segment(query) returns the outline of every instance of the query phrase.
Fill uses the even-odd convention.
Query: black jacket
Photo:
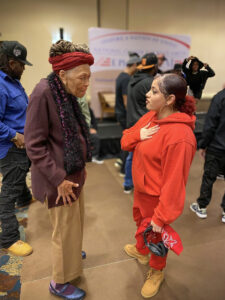
[[[131,79],[128,85],[127,111],[127,128],[129,128],[135,124],[144,114],[148,112],[146,108],[146,94],[151,88],[152,83],[154,78],[153,76],[147,73],[143,72],[137,72]]]
[[[206,70],[199,70],[197,73],[193,74],[191,69],[187,68],[186,65],[188,63],[187,59],[185,59],[182,65],[182,69],[185,75],[185,76],[187,83],[192,91],[194,95],[194,97],[200,99],[202,95],[202,92],[205,86],[206,82],[209,77],[213,77],[215,76],[215,72],[208,66],[207,65]],[[200,69],[203,65],[204,64],[200,61],[199,61],[200,65]]]
[[[213,98],[207,114],[206,117],[203,131],[202,136],[202,138],[199,144],[200,148],[209,150],[209,151],[221,153],[225,154],[225,89],[223,89],[223,90],[216,94]]]

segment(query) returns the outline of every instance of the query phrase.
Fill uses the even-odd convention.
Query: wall
[[[100,0],[100,4],[101,10],[100,9],[101,17],[101,27],[106,28],[122,29],[126,29],[126,18],[127,14],[126,7],[126,0],[112,0],[114,1],[106,0]]]
[[[205,91],[207,93],[214,93],[220,90],[225,81],[223,61],[225,57],[225,37],[224,33],[225,23],[224,15],[225,7],[225,0],[173,0],[163,1],[141,0],[101,0],[101,27],[126,29],[126,4],[129,3],[128,17],[129,21],[128,29],[138,31],[177,34],[186,34],[190,35],[192,39],[191,54],[195,55],[211,66],[216,71],[216,77],[209,79]],[[97,17],[96,0],[22,0],[18,1],[14,0],[0,0],[0,32],[2,33],[1,40],[10,40],[16,39],[25,45],[28,50],[28,59],[35,65],[32,67],[28,67],[21,80],[29,94],[40,78],[47,75],[51,69],[48,63],[48,53],[52,40],[52,32],[58,32],[59,27],[63,27],[66,33],[70,33],[73,41],[84,42],[88,42],[88,35],[87,31],[89,27],[97,26]]]
[[[130,0],[129,21],[129,29],[132,30],[153,32],[173,34],[186,34],[191,36],[191,47],[190,54],[198,57],[209,64],[213,68],[216,73],[215,77],[208,80],[205,90],[205,93],[214,93],[220,90],[225,82],[225,67],[223,63],[225,59],[225,36],[224,32],[225,28],[225,21],[224,17],[225,7],[225,0],[188,0],[190,1],[180,0],[157,1],[147,0]]]
[[[37,0],[22,0],[18,1],[14,0],[0,0],[0,32],[2,33],[1,40],[17,40],[26,46],[28,51],[27,59],[33,63],[33,67],[27,66],[22,78],[22,82],[28,94],[30,94],[34,86],[42,77],[46,77],[51,70],[51,66],[48,62],[48,55],[52,40],[53,33],[58,33],[60,27],[63,27],[65,34],[70,34],[73,41],[81,43],[88,43],[88,28],[92,26],[97,26],[96,0]]]
[[[128,29],[131,30],[147,32],[173,34],[185,34],[190,35],[192,40],[190,54],[198,57],[209,64],[213,68],[216,73],[215,77],[208,80],[205,90],[205,94],[213,94],[220,90],[225,82],[225,67],[222,62],[225,60],[225,21],[224,17],[225,7],[225,0],[171,0],[162,1],[144,0],[129,0],[128,23]],[[126,29],[125,16],[126,18],[125,10],[123,17],[121,11],[126,8],[126,0],[117,1],[101,0],[104,4],[104,8],[101,19],[104,20],[102,27],[110,28],[117,28]],[[124,17],[124,23],[120,20]],[[112,9],[112,2],[114,3]]]

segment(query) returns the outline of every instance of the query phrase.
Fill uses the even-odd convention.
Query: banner
[[[89,43],[90,51],[93,55],[95,59],[95,63],[91,68],[92,73],[91,80],[90,89],[91,105],[97,117],[99,117],[101,109],[98,97],[98,92],[115,92],[115,79],[126,66],[126,62],[129,60],[128,51],[137,52],[141,57],[145,54],[151,52],[158,54],[163,53],[167,59],[160,68],[162,71],[173,69],[175,63],[182,63],[184,59],[189,56],[190,42],[190,37],[185,35],[167,35],[161,34],[129,31],[112,29],[98,28],[89,28]]]

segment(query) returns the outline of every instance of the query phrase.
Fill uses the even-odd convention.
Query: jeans
[[[6,155],[7,156],[0,160],[0,171],[3,177],[2,182],[2,186],[0,196],[0,217],[2,232],[0,236],[0,247],[7,248],[20,239],[19,229],[18,231],[19,225],[17,219],[15,215],[15,203],[17,202],[18,205],[24,205],[29,203],[32,198],[30,191],[27,186],[26,181],[26,176],[30,166],[30,162],[25,149],[20,149],[15,146],[11,147]]]
[[[206,155],[205,159],[204,170],[200,192],[200,196],[197,200],[198,204],[199,204],[200,208],[206,208],[209,204],[211,200],[212,194],[213,183],[216,181],[217,175],[222,172],[219,170],[223,170],[223,174],[225,174],[225,158],[223,155],[219,155],[215,153],[209,152],[206,151]],[[222,199],[222,201],[221,206],[225,212],[225,193]]]
[[[132,166],[133,152],[129,152],[129,153],[126,159],[125,169],[125,173],[124,186],[129,187],[133,187],[132,172]]]

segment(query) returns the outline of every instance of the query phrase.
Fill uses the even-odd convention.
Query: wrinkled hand
[[[205,159],[206,151],[206,149],[199,149],[199,154],[201,158]]]
[[[154,135],[157,131],[158,133],[158,131],[160,127],[157,125],[153,127],[149,128],[147,127],[149,127],[151,123],[152,122],[148,123],[145,127],[141,128],[140,133],[140,139],[143,140],[149,139],[153,137],[151,136]]]
[[[16,133],[16,141],[14,141],[14,145],[15,144],[17,148],[25,148],[24,135],[19,133]]]
[[[161,227],[157,225],[152,221],[151,220],[152,231],[154,232],[161,233],[162,231],[162,227]]]
[[[56,200],[56,203],[57,205],[59,201],[61,197],[62,197],[64,205],[67,206],[69,204],[71,207],[72,203],[71,198],[75,200],[77,199],[75,194],[74,193],[72,188],[75,187],[76,189],[79,185],[79,184],[71,182],[72,181],[64,180],[57,188],[58,192],[58,196]]]

